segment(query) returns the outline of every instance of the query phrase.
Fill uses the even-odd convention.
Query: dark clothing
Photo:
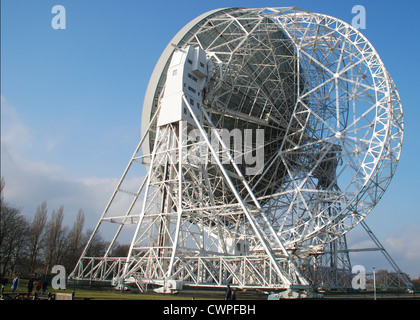
[[[7,277],[4,277],[2,280],[1,284],[5,286],[6,284],[7,286],[8,281]]]
[[[29,296],[33,290],[34,284],[34,278],[30,278],[28,282],[27,289],[28,287],[28,298]]]
[[[232,290],[230,287],[231,286],[228,286],[225,294],[225,300],[231,300],[231,296]]]
[[[28,282],[27,288],[28,286],[28,291],[30,290],[31,292],[34,286],[34,278],[30,278]]]
[[[3,294],[5,288],[8,282],[8,280],[6,276],[4,276],[1,281],[1,294]]]

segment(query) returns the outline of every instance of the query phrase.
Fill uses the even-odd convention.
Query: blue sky
[[[418,107],[419,73],[418,53],[420,48],[418,20],[419,2],[406,0],[394,1],[331,1],[327,0],[285,1],[205,1],[65,0],[1,0],[1,174],[6,180],[5,199],[21,208],[28,217],[32,217],[38,205],[47,200],[50,211],[64,204],[66,221],[69,225],[73,222],[79,208],[83,208],[86,215],[86,228],[93,228],[97,221],[140,138],[140,125],[143,98],[153,68],[163,50],[175,34],[188,22],[204,12],[221,7],[269,7],[296,6],[311,11],[331,15],[350,23],[354,15],[351,10],[354,5],[360,4],[366,8],[366,29],[361,31],[375,47],[396,84],[403,103],[405,126],[403,153],[395,176],[383,198],[365,220],[402,268],[414,277],[420,276],[420,219],[417,199],[419,192],[416,182],[420,179],[418,164],[420,142],[418,135],[420,112]],[[55,15],[50,12],[54,5],[63,5],[66,10],[66,30],[56,30],[51,27],[51,21]],[[360,230],[353,230],[353,243],[362,242]]]

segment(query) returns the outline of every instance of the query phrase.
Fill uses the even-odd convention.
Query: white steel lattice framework
[[[335,282],[338,269],[349,271],[350,263],[346,257],[345,234],[363,220],[381,198],[395,171],[400,155],[403,137],[403,113],[397,90],[376,51],[365,37],[349,24],[332,17],[295,8],[240,9],[229,8],[211,11],[195,19],[179,32],[164,51],[152,75],[143,105],[142,138],[127,167],[71,277],[75,279],[105,280],[116,279],[127,281],[132,278],[142,290],[149,282],[174,288],[180,285],[220,286],[228,283],[242,287],[285,288],[315,284],[321,275],[323,257],[334,252]],[[184,113],[177,121],[167,120],[175,61],[183,51],[185,62],[193,50],[196,58],[203,52],[205,64],[205,71],[193,73],[190,93],[183,87],[177,101]],[[110,222],[118,227],[105,255],[99,257],[91,257],[88,252],[101,225]],[[117,238],[128,229],[133,236],[128,255],[124,257],[111,257]],[[254,136],[244,136],[239,149],[225,142],[223,131],[231,132],[235,129],[243,133],[247,128]],[[136,186],[129,177],[138,164],[145,165],[148,174]],[[263,168],[251,168],[242,159],[255,159],[257,154],[263,154]],[[255,132],[263,132],[263,144],[258,143]],[[122,208],[123,197],[127,198],[127,206]],[[339,264],[337,252],[344,254]],[[315,264],[320,274],[314,276]]]

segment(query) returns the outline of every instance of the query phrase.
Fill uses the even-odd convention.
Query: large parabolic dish
[[[168,293],[186,286],[221,287],[229,284],[244,288],[290,288],[294,286],[350,286],[352,272],[345,234],[360,222],[381,251],[385,251],[363,220],[379,201],[393,177],[400,157],[403,137],[403,113],[397,90],[376,51],[365,37],[352,26],[336,18],[295,8],[266,8],[260,9],[226,8],[206,13],[187,24],[170,42],[159,59],[151,77],[143,104],[140,142],[107,205],[71,277],[83,280],[111,281],[115,284],[134,283],[144,292],[150,284]],[[117,230],[103,257],[91,257],[88,253],[102,223],[112,223]],[[127,255],[123,257],[111,256],[120,236],[131,231],[132,239]],[[251,163],[236,160],[246,158],[249,154],[263,157],[257,170],[249,174]],[[224,143],[222,132],[240,132],[242,140],[231,143]],[[246,139],[246,132],[262,133],[262,139]],[[147,175],[139,179],[145,164]],[[391,262],[397,273],[403,273]]]
[[[155,68],[147,90],[142,112],[142,130],[144,135],[158,105],[167,76],[166,72],[175,47],[199,46],[205,50],[212,63],[212,73],[205,89],[204,106],[218,128],[263,128],[265,133],[264,159],[265,167],[261,175],[247,177],[249,184],[273,221],[273,225],[288,246],[316,236],[320,244],[330,241],[349,230],[368,214],[381,197],[392,177],[400,155],[403,135],[403,123],[402,110],[397,90],[376,51],[365,37],[350,25],[335,18],[294,8],[258,9],[226,8],[209,12],[197,18],[184,27],[167,46]],[[150,154],[154,139],[153,123],[143,148],[144,154]]]

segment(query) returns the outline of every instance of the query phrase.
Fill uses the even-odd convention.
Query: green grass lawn
[[[75,289],[75,300],[164,300],[224,300],[224,289],[191,289],[182,290],[176,294],[156,294],[152,290],[147,293],[141,293],[137,291],[127,291],[123,292],[114,290],[110,287],[104,288],[79,288],[69,284],[66,290],[58,290],[54,289],[50,286],[46,291],[53,293],[66,293],[71,294]],[[373,292],[361,292],[359,293],[337,293],[324,295],[326,299],[362,299],[373,300]],[[385,292],[378,291],[377,296],[378,299],[420,299],[420,293],[410,294],[403,292],[399,293]],[[251,290],[244,292],[238,289],[237,294],[237,300],[267,300],[267,295]],[[21,279],[19,289],[14,293],[23,294],[27,294],[27,279]],[[11,293],[11,279],[5,289],[5,293]]]
[[[75,294],[75,300],[82,299],[107,300],[169,300],[191,300],[191,296],[189,299],[187,297],[178,295],[171,295],[151,294],[137,293],[127,292],[109,291],[85,289],[76,289]],[[73,290],[66,289],[68,290],[56,290],[56,292],[71,293]]]
[[[65,290],[58,290],[54,289],[50,286],[48,287],[47,292],[56,293],[66,293],[71,294],[75,289],[75,300],[87,299],[98,300],[190,300],[193,298],[197,300],[223,300],[224,296],[224,291],[220,290],[219,291],[213,290],[206,291],[190,290],[183,290],[179,293],[170,295],[166,294],[159,294],[151,292],[147,293],[142,293],[134,291],[124,292],[113,290],[108,288],[104,289],[98,289],[74,288],[70,283]],[[18,290],[14,292],[22,294],[27,293],[27,287],[28,279],[21,279]],[[9,283],[6,287],[5,293],[11,293],[11,281],[9,278]]]
[[[80,289],[75,289],[75,300],[82,300],[86,299],[99,300],[191,300],[194,296],[194,299],[199,300],[222,300],[222,295],[215,295],[212,297],[207,295],[201,296],[194,294],[183,293],[170,295],[164,294],[146,293],[126,292],[122,292],[111,290]],[[57,290],[50,288],[46,292],[57,293],[66,293],[71,294],[73,291],[73,289]],[[19,286],[19,289],[15,293],[25,294],[27,292],[26,287]],[[11,293],[11,289],[7,289],[4,293]],[[33,290],[32,294],[35,292]]]

